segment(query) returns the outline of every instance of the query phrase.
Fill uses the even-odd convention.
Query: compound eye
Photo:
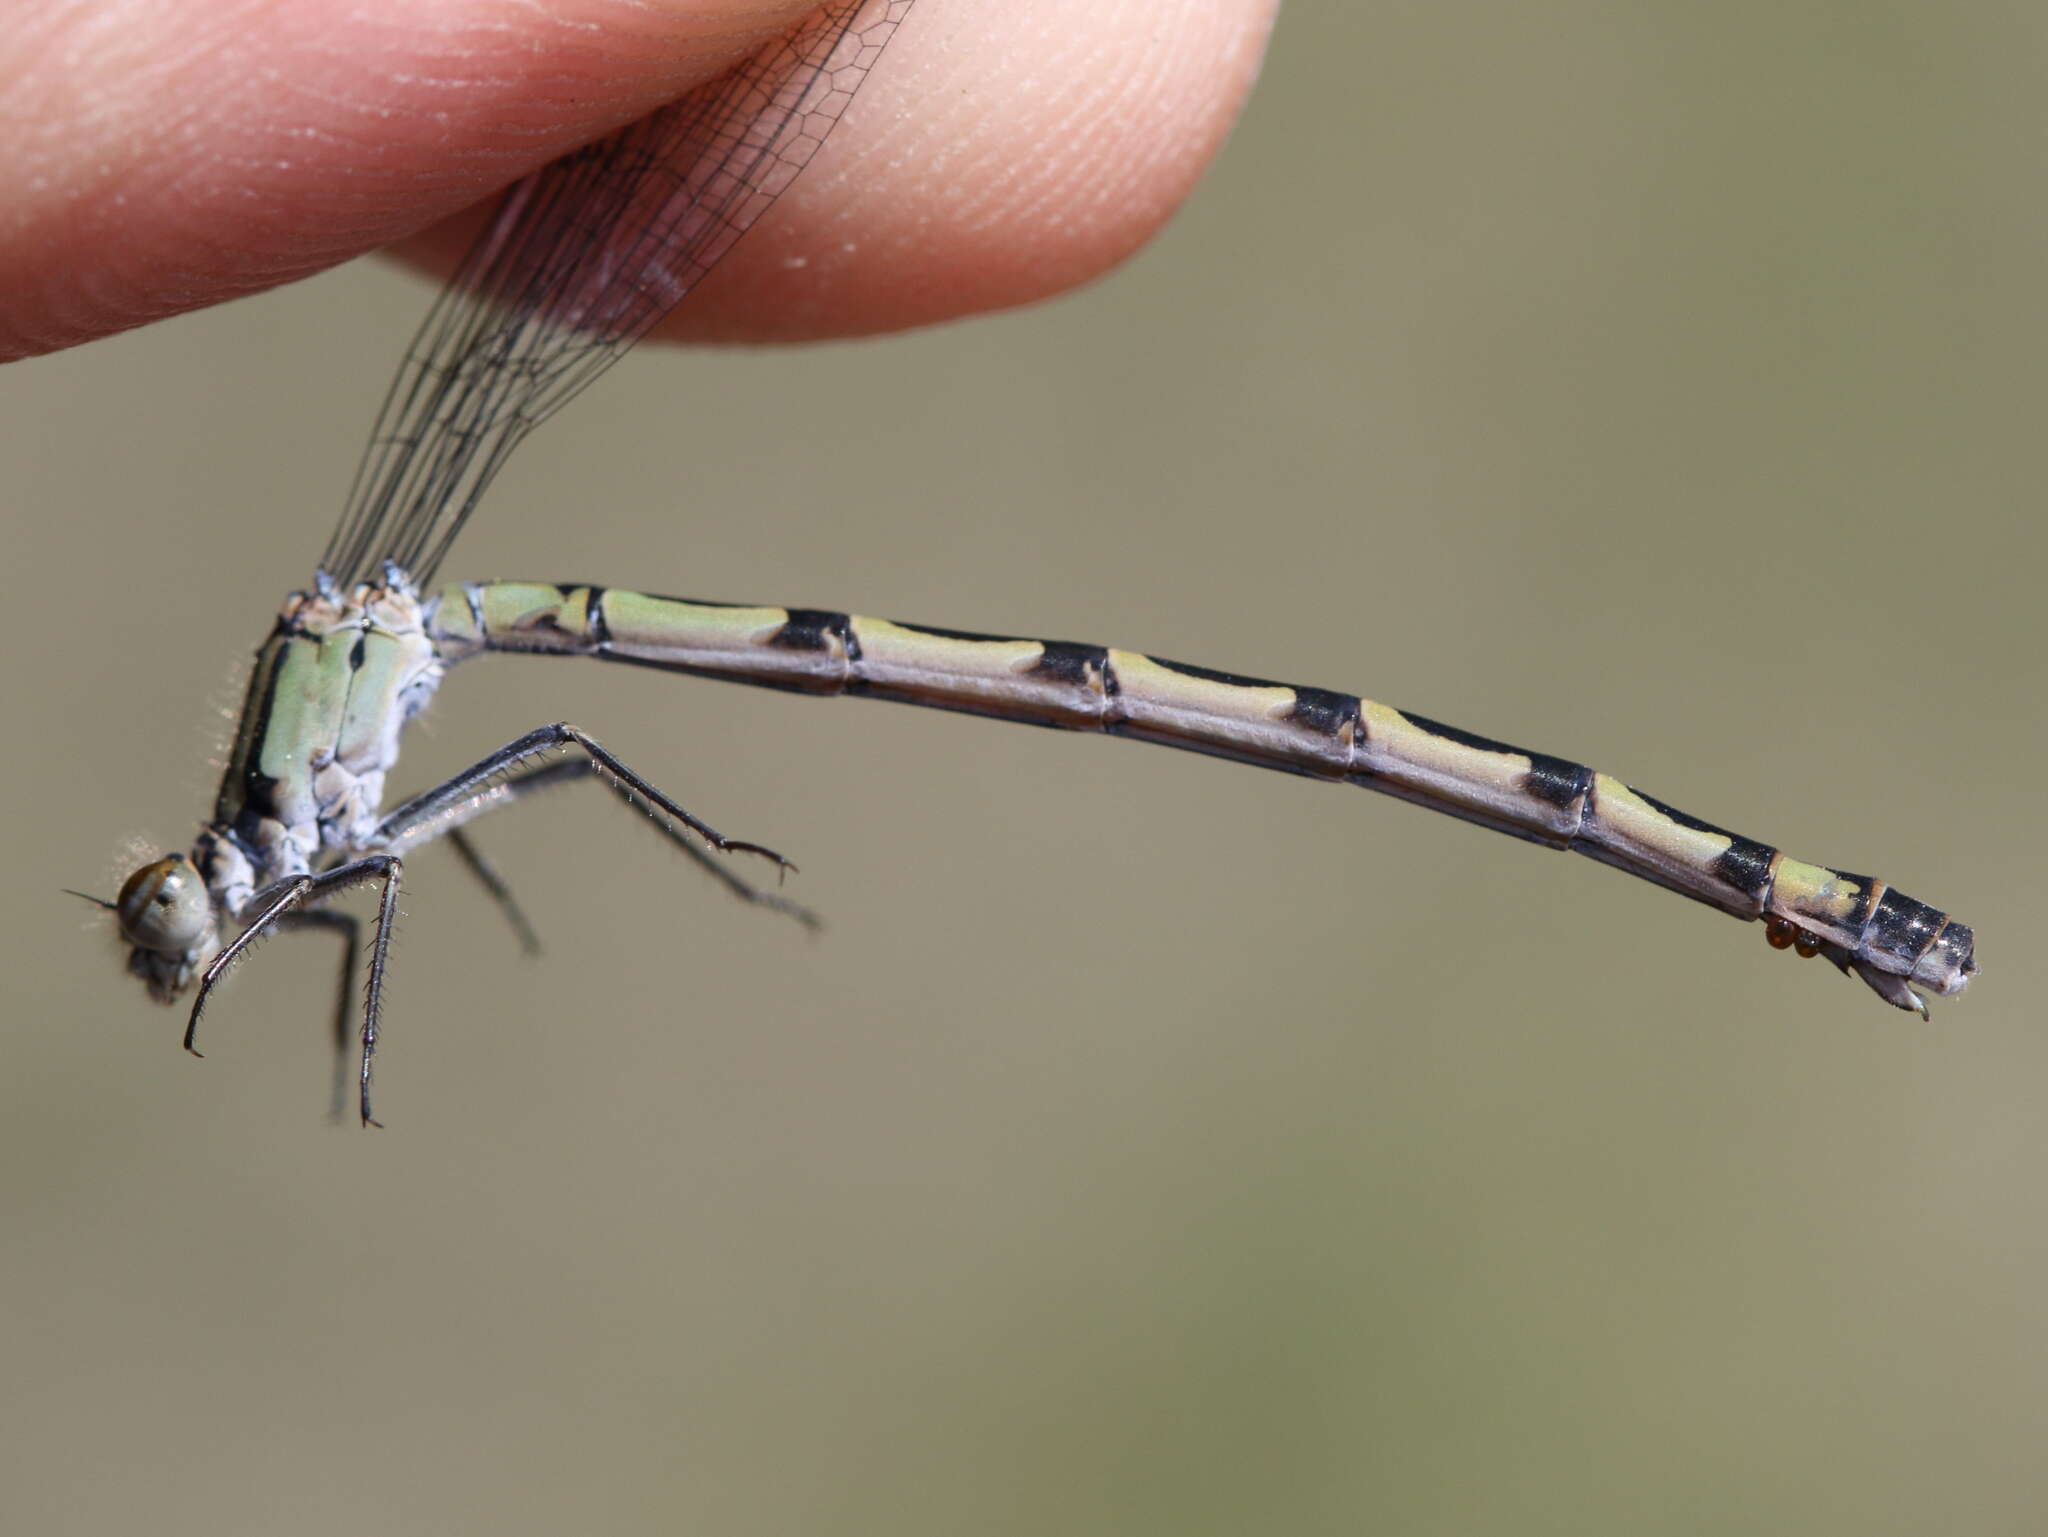
[[[171,855],[136,870],[122,886],[114,907],[123,936],[137,948],[177,956],[197,946],[212,922],[212,901],[198,872],[184,855]]]

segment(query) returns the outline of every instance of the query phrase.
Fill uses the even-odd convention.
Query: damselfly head
[[[212,898],[201,875],[185,855],[172,853],[139,868],[124,882],[113,908],[123,937],[133,946],[128,969],[144,980],[157,1000],[168,1003],[184,988],[212,946],[215,922]]]

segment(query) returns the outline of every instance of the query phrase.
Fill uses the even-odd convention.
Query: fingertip
[[[56,0],[18,13],[0,33],[0,115],[13,151],[0,165],[0,357],[40,352],[289,281],[414,232],[557,156],[673,99],[803,13],[807,0],[432,0],[219,0],[198,8],[182,0]]]
[[[1173,215],[1220,148],[1258,72],[1275,0],[1025,0],[993,10],[969,0],[922,0],[887,57],[803,178],[712,279],[656,333],[678,341],[789,342],[903,329],[1031,303],[1092,281],[1144,246]]]
[[[47,9],[0,44],[0,117],[27,147],[0,175],[0,357],[40,352],[292,280],[381,244],[442,271],[452,266],[480,215],[448,217],[550,159],[672,100],[805,12],[809,0],[454,0],[226,0],[196,12],[180,0],[77,0]],[[790,341],[897,329],[1030,302],[1093,279],[1145,243],[1175,210],[1221,142],[1255,74],[1276,0],[919,0],[841,127],[775,210],[659,335],[717,341]]]

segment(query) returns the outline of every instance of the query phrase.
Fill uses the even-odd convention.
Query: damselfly
[[[306,592],[291,594],[258,657],[215,808],[194,846],[136,870],[112,902],[133,970],[164,1003],[193,990],[187,1047],[215,985],[259,937],[314,925],[339,931],[354,952],[357,921],[320,904],[358,885],[381,889],[361,1010],[356,1076],[365,1124],[404,854],[445,836],[524,933],[509,893],[467,838],[468,822],[540,789],[588,777],[647,810],[674,843],[740,896],[808,920],[804,910],[728,870],[713,855],[781,856],[716,832],[577,726],[544,724],[387,812],[380,807],[405,724],[429,702],[448,666],[491,650],[581,655],[794,691],[855,694],[1162,743],[1314,778],[1358,783],[1548,847],[1575,850],[1765,927],[1773,945],[1826,956],[1897,1007],[1925,1009],[1913,986],[1954,995],[1974,971],[1971,930],[1877,880],[1806,863],[1687,815],[1577,763],[1517,748],[1343,693],[1269,682],[1089,644],[1002,637],[873,620],[830,611],[716,604],[555,582],[432,583],[453,542],[511,448],[677,305],[810,160],[910,9],[910,0],[839,0],[774,47],[667,109],[515,186],[423,326],[388,396],[344,514]],[[357,1018],[345,980],[336,1019]]]

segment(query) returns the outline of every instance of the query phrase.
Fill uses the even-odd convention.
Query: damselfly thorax
[[[223,927],[250,915],[255,894],[323,869],[332,855],[377,848],[385,775],[397,760],[401,728],[430,699],[444,672],[411,585],[396,571],[382,584],[359,584],[345,594],[324,577],[312,590],[289,595],[251,670],[236,736],[212,813],[187,858],[172,855],[131,875],[117,903],[132,949],[130,965],[158,997],[172,998],[221,952]],[[182,924],[171,922],[194,878],[204,886],[209,910],[203,927],[191,909]]]

